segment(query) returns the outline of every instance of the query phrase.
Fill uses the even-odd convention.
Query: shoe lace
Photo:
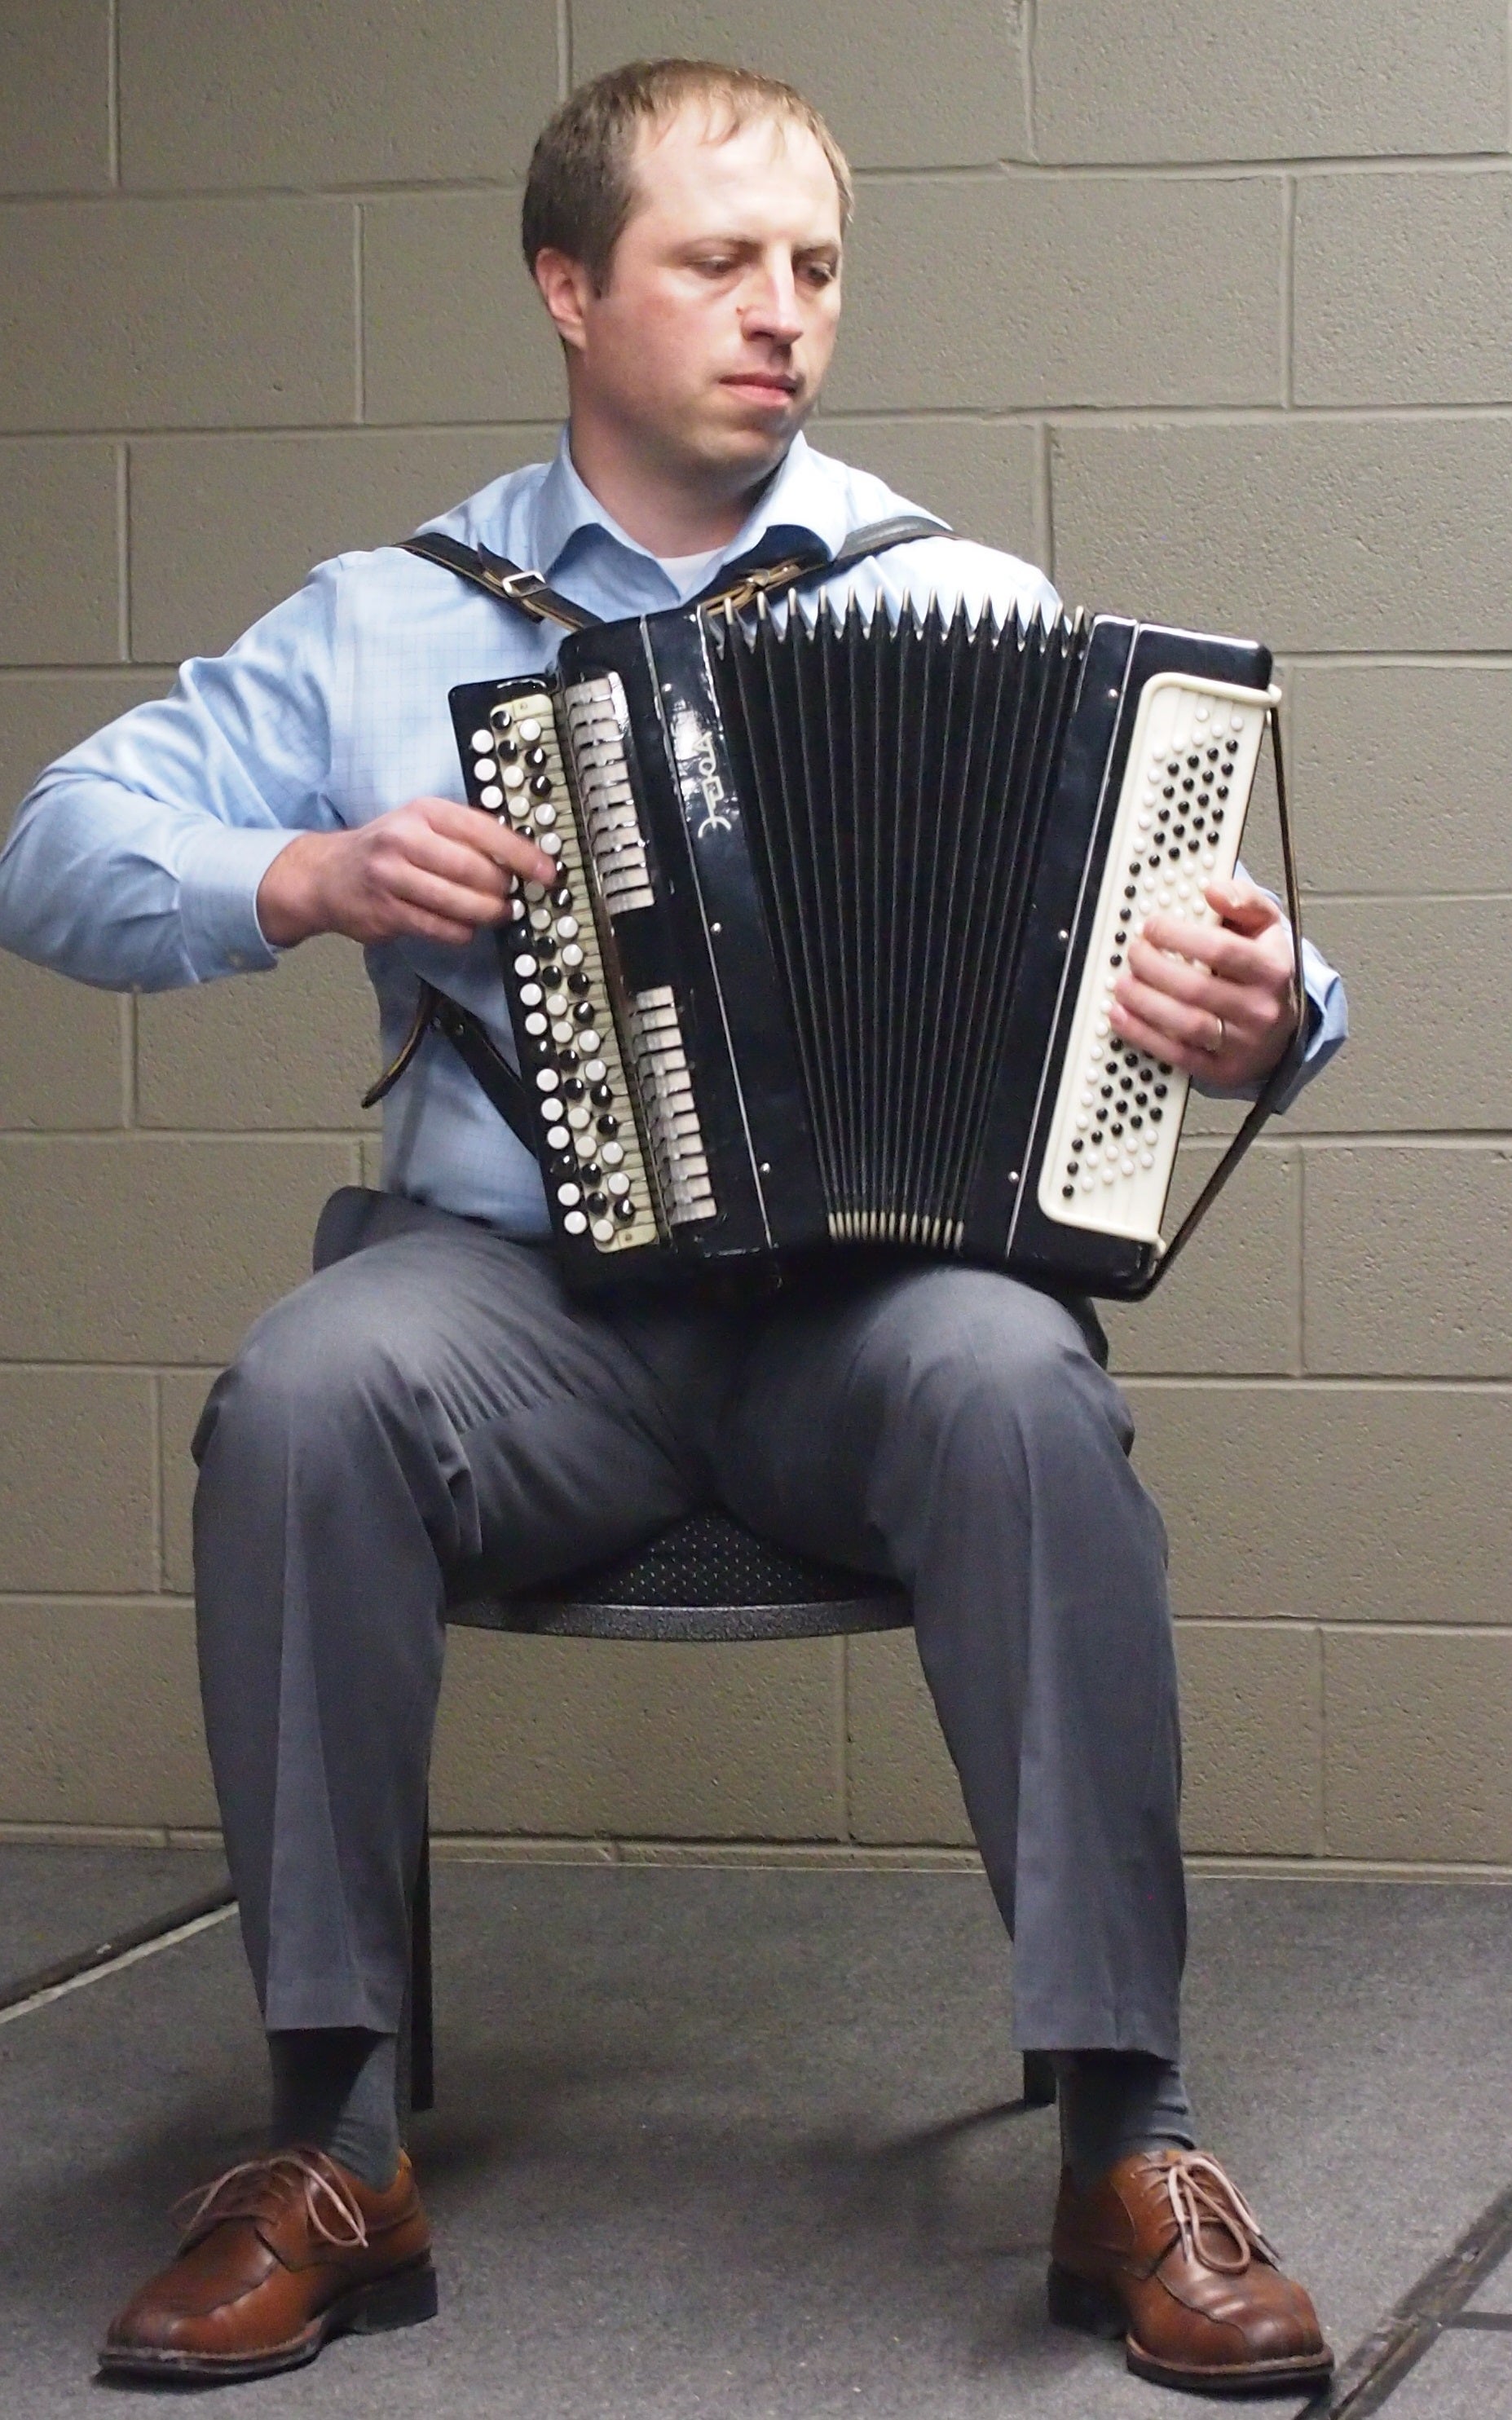
[[[1256,2255],[1279,2267],[1279,2257],[1240,2193],[1217,2161],[1202,2151],[1181,2151],[1174,2154],[1164,2179],[1184,2253],[1210,2269],[1228,2275],[1242,2275]],[[1229,2256],[1221,2247],[1224,2238],[1234,2247]],[[1220,2240],[1219,2247],[1211,2243],[1214,2229]],[[1205,2226],[1210,2230],[1206,2241],[1203,2235]]]
[[[174,2206],[172,2215],[181,2226],[184,2247],[225,2220],[265,2215],[292,2191],[301,2193],[311,2234],[338,2250],[366,2248],[369,2235],[361,2210],[332,2164],[319,2151],[294,2147],[231,2166],[202,2191],[192,2191]]]

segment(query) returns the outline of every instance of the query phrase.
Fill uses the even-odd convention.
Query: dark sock
[[[355,2028],[277,2030],[268,2036],[273,2084],[272,2138],[273,2148],[304,2142],[323,2150],[376,2191],[387,2188],[397,2173],[400,2149],[396,2102],[397,2038]]]
[[[1054,2055],[1064,2156],[1078,2188],[1084,2190],[1127,2152],[1172,2147],[1195,2148],[1192,2113],[1178,2065],[1143,2053],[1085,2051]]]

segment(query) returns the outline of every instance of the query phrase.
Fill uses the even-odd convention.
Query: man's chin
[[[721,416],[722,425],[709,432],[710,451],[722,456],[733,465],[749,466],[754,477],[781,460],[808,415],[809,404],[789,396],[781,409],[737,400],[734,410]]]

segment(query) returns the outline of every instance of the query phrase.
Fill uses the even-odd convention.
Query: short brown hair
[[[806,128],[820,144],[839,189],[842,226],[850,218],[853,192],[847,161],[818,111],[793,86],[756,72],[711,61],[671,58],[623,65],[577,88],[554,113],[535,145],[522,203],[522,238],[526,265],[533,271],[539,251],[553,248],[584,264],[600,292],[607,284],[614,247],[635,205],[631,165],[641,127],[662,125],[689,102],[704,102],[724,119],[720,140],[760,117],[787,118]]]

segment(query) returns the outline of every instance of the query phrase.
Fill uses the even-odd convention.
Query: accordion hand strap
[[[429,1032],[437,1032],[452,1044],[490,1102],[534,1158],[537,1151],[531,1129],[530,1095],[517,1070],[497,1047],[479,1018],[422,978],[413,1018],[395,1059],[362,1097],[363,1109],[374,1107],[384,1098],[405,1074]]]

